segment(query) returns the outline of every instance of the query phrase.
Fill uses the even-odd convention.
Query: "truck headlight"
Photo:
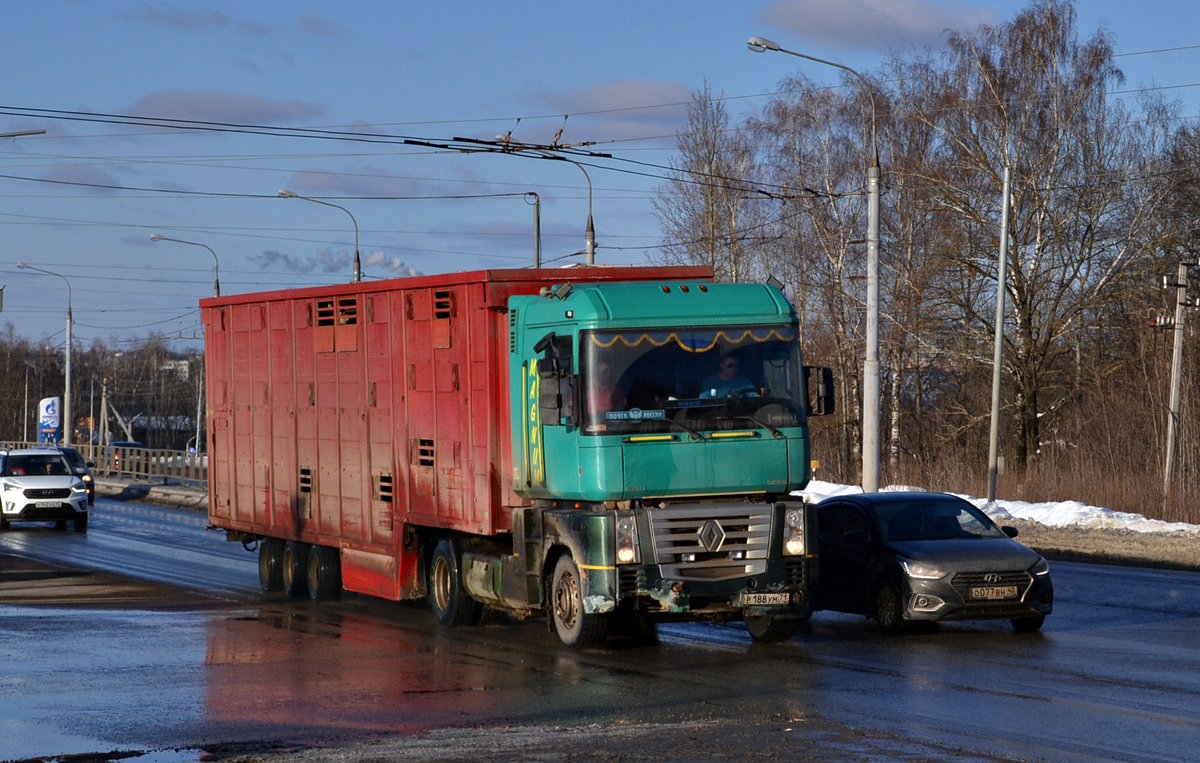
[[[620,512],[617,517],[616,526],[616,559],[618,563],[625,564],[636,563],[640,561],[640,555],[637,526],[632,512]]]
[[[801,556],[805,554],[806,548],[804,533],[804,508],[789,508],[785,510],[784,519],[785,528],[784,553],[788,556]]]

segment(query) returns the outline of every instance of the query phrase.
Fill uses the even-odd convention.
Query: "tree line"
[[[1200,172],[1200,130],[1180,117],[1180,107],[1151,92],[1120,99],[1111,93],[1123,80],[1108,31],[1080,36],[1071,1],[1036,0],[1006,23],[948,35],[941,48],[892,53],[879,68],[830,89],[798,72],[756,113],[736,121],[708,85],[693,96],[670,179],[657,192],[653,207],[664,231],[660,262],[712,265],[720,281],[779,279],[799,313],[809,362],[835,367],[841,407],[835,421],[813,421],[818,478],[854,483],[859,480],[865,313],[866,168],[874,135],[882,168],[880,354],[883,377],[883,482],[985,494],[1004,168],[1012,175],[1003,341],[1000,498],[1066,498],[1173,519],[1198,520],[1200,431],[1194,423],[1200,392],[1190,370],[1199,349],[1194,332],[1186,332],[1178,462],[1168,500],[1162,486],[1173,329],[1150,326],[1161,311],[1174,312],[1175,290],[1162,288],[1181,262],[1196,263],[1200,244],[1200,201],[1192,190]]]
[[[203,362],[200,356],[171,350],[163,338],[155,335],[132,343],[110,344],[98,339],[85,349],[72,348],[72,442],[77,445],[102,444],[102,432],[108,431],[107,442],[135,440],[151,448],[181,450],[195,447],[197,436],[197,411],[202,402]],[[45,340],[39,341],[17,336],[10,322],[0,334],[0,398],[7,402],[0,409],[0,441],[10,444],[39,441],[38,402],[45,397],[63,396],[65,381],[65,359],[62,347]],[[107,431],[101,423],[101,414],[107,409]]]

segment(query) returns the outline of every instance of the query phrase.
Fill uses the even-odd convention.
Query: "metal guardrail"
[[[207,477],[208,455],[173,450],[127,447],[102,446],[86,444],[73,444],[74,448],[79,451],[96,476],[141,479],[175,484],[207,486]],[[29,442],[7,442],[2,446],[9,449],[45,447],[45,443]]]

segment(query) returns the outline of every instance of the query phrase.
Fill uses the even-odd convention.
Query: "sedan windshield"
[[[796,324],[645,329],[631,328],[612,331],[585,331],[580,341],[584,432],[590,434],[673,432],[703,433],[716,430],[794,427],[805,423],[806,390]]]
[[[1006,537],[987,516],[970,504],[956,499],[926,499],[910,501],[892,501],[873,503],[870,508],[884,542],[947,540]]]

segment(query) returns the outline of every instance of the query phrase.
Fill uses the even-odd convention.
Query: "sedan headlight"
[[[900,558],[900,562],[905,572],[909,577],[917,579],[939,579],[946,576],[947,572],[929,564],[912,560]]]
[[[1034,577],[1042,577],[1049,574],[1049,566],[1047,561],[1043,558],[1042,558],[1028,570]]]

